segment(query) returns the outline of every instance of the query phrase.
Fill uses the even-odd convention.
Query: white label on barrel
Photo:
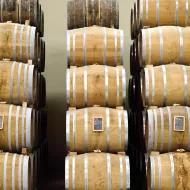
[[[183,116],[174,116],[174,131],[176,131],[180,132],[181,130],[181,132],[185,131],[185,117]]]
[[[3,128],[4,115],[3,117],[3,115],[0,115],[0,130],[4,129]]]
[[[101,117],[94,117],[93,122],[93,131],[96,132],[100,132],[104,131],[103,126],[103,118]]]

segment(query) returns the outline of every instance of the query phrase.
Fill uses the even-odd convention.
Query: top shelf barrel
[[[0,22],[4,22],[11,21],[14,23],[26,24],[25,23],[27,19],[32,27],[33,26],[37,27],[38,30],[41,36],[43,36],[43,29],[44,23],[43,16],[43,12],[40,8],[39,0],[2,0],[0,4]]]
[[[182,27],[186,26],[190,26],[190,0],[158,0],[160,1],[154,0],[137,0],[137,22],[138,28],[139,30],[146,27],[154,27],[167,25],[182,26]]]
[[[67,3],[67,13],[68,13],[67,17],[68,29],[72,29],[86,27],[90,26],[95,25],[112,28],[114,28],[118,29],[119,27],[119,7],[118,0],[68,0]]]

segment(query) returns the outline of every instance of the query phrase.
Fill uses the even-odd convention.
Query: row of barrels
[[[36,108],[40,108],[45,106],[46,102],[46,82],[44,77],[37,71],[33,65],[20,63],[6,60],[2,60],[4,61],[0,61],[0,71],[1,75],[0,80],[0,95],[0,102],[4,102],[17,105],[22,105],[23,102],[27,102],[28,105],[32,105]]]
[[[113,67],[100,65],[89,65],[91,66],[77,67],[72,67],[69,69],[67,69],[66,82],[67,80],[67,102],[70,107],[82,108],[96,105],[115,108],[116,107],[125,105],[126,101],[126,95],[127,87],[126,80],[126,72],[124,67],[122,66]]]
[[[0,20],[3,24],[3,22],[11,21],[14,23],[25,24],[27,20],[28,21],[30,25],[36,27],[41,37],[43,37],[44,33],[44,13],[39,2],[39,0],[2,0],[1,4],[0,5],[0,16],[1,14]]]
[[[24,155],[8,153],[0,153],[0,167],[1,171],[2,171],[0,175],[1,177],[0,184],[0,188],[3,189],[19,189],[23,190],[30,189],[35,189],[38,185],[39,187],[39,178],[42,172],[44,171],[45,167],[45,162],[47,154],[47,145],[45,141],[38,150],[34,151],[34,153],[28,155]]]
[[[134,4],[134,8],[131,9],[131,39],[135,39],[143,28],[153,28],[159,26],[178,26],[185,27],[190,26],[190,19],[189,21],[190,13],[190,1],[188,0],[158,0],[160,1],[154,0],[136,0],[138,1]]]
[[[123,65],[124,49],[124,34],[123,30],[114,29],[110,28],[95,26],[91,26],[93,27],[89,27],[72,30],[68,30],[67,33],[67,58],[68,66],[82,66],[95,64],[112,66],[116,66]]]
[[[0,59],[8,59],[12,61],[27,63],[28,63],[30,59],[32,62],[31,64],[35,65],[35,67],[39,69],[39,71],[43,72],[45,68],[45,43],[42,38],[40,38],[39,34],[36,30],[36,28],[31,26],[18,24],[10,23],[0,23]]]
[[[189,65],[190,53],[189,55],[190,33],[190,27],[185,27],[185,28],[173,26],[164,26],[160,27],[147,29],[142,29],[137,39],[136,38],[131,46],[130,59],[131,57],[131,73],[133,74],[138,73],[140,69],[150,65],[156,66],[169,64],[172,63],[180,64],[185,65]]]
[[[1,123],[0,124],[0,149],[6,151],[12,152],[21,153],[23,148],[27,148],[31,150],[33,150],[38,147],[39,144],[46,138],[47,122],[47,114],[45,111],[41,110],[36,110],[28,107],[22,106],[18,106],[6,104],[0,104],[0,113],[1,111],[0,119]]]
[[[95,25],[100,26],[119,29],[119,4],[118,0],[68,0],[67,3],[67,21],[68,29],[71,30],[71,29],[87,27]]]

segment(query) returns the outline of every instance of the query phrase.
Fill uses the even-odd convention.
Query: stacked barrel
[[[46,92],[45,79],[41,73],[44,71],[45,65],[45,43],[43,39],[44,29],[44,15],[38,0],[10,0],[8,1],[1,1],[0,6],[1,15],[0,18],[1,21],[0,26],[0,168],[1,172],[0,177],[0,189],[21,189],[25,190],[30,189],[37,189],[39,181],[40,163],[44,156],[47,149],[46,134],[46,120],[47,116],[46,111],[42,110],[46,103]]]
[[[138,0],[131,12],[131,36],[134,41],[131,47],[131,73],[133,77],[130,81],[129,93],[131,105],[130,106],[136,116],[136,126],[133,133],[138,135],[134,142],[139,151],[147,154],[147,183],[148,189],[181,189],[188,188],[190,179],[187,171],[190,164],[189,156],[190,146],[190,72],[189,60],[190,56],[189,50],[190,48],[190,0],[145,0]],[[141,147],[143,141],[146,142]]]
[[[128,146],[128,114],[125,109],[126,95],[126,73],[123,64],[123,52],[124,36],[123,31],[118,29],[119,23],[119,8],[117,0],[82,0],[69,0],[67,4],[68,12],[68,24],[67,39],[67,60],[68,66],[66,78],[67,84],[67,99],[68,109],[66,119],[66,139],[68,155],[65,160],[65,190],[74,189],[78,190],[83,189],[93,189],[95,188],[103,190],[108,189],[130,189],[130,164],[128,156],[124,156]]]

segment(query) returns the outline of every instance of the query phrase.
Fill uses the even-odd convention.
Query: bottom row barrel
[[[84,189],[101,190],[114,189],[112,190],[125,189],[130,189],[130,166],[129,157],[121,155],[108,154],[104,153],[89,153],[91,154],[74,155],[66,157],[65,164],[65,190],[76,189]]]

